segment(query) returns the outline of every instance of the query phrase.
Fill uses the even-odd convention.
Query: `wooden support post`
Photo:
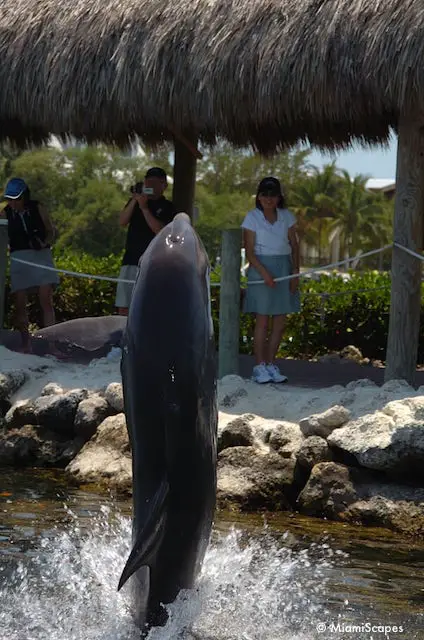
[[[392,253],[392,275],[390,315],[385,374],[385,381],[396,379],[406,380],[410,384],[414,383],[416,370],[420,321],[422,261],[395,247]],[[424,187],[424,118],[419,121],[403,117],[399,123],[395,207],[393,227],[394,241],[418,253],[422,252],[423,244]]]
[[[175,142],[174,171],[174,178],[172,200],[178,212],[185,212],[193,219],[194,202],[196,179],[196,155],[193,154],[194,149],[189,148],[185,143],[177,138]]]
[[[222,236],[221,255],[220,313],[219,318],[219,378],[232,374],[239,375],[239,344],[240,322],[240,278],[242,229],[223,230]]]
[[[5,302],[6,268],[7,270],[7,258],[8,236],[7,219],[0,219],[0,331],[4,326]]]

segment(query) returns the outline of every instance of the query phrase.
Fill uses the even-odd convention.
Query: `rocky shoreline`
[[[321,412],[312,410],[323,404],[319,394],[306,399],[298,419],[290,417],[290,393],[274,389],[264,390],[237,376],[229,376],[219,382],[218,487],[218,507],[248,511],[281,510],[351,523],[384,527],[407,535],[422,536],[424,531],[424,389],[415,390],[399,380],[379,387],[368,380],[359,380],[337,388],[338,403]],[[44,467],[64,469],[70,481],[82,486],[93,483],[129,496],[132,488],[131,471],[131,455],[123,410],[122,384],[113,382],[100,389],[65,389],[54,383],[46,384],[37,398],[14,401],[15,394],[28,380],[28,372],[19,370],[0,374],[0,466],[13,468]],[[378,409],[372,411],[357,403],[365,396],[378,403]],[[265,398],[256,414],[250,411],[250,407],[262,392]],[[243,410],[250,392],[252,399],[248,411]],[[272,418],[267,417],[267,408],[272,406]]]

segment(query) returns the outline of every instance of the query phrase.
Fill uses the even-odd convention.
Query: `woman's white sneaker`
[[[267,383],[273,381],[272,377],[268,371],[266,364],[258,364],[253,369],[252,379],[257,383],[262,384]]]
[[[266,364],[266,369],[271,379],[274,383],[280,383],[287,382],[288,378],[282,374],[281,373],[278,367],[274,364]]]

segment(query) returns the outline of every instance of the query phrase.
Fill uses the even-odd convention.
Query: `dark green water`
[[[219,512],[198,589],[179,599],[171,608],[171,619],[166,628],[152,631],[151,640],[185,638],[255,640],[299,640],[365,638],[376,640],[385,638],[424,639],[424,543],[408,541],[383,530],[354,527],[295,516],[242,516]],[[115,591],[130,546],[131,526],[131,502],[117,499],[109,494],[69,487],[62,474],[27,471],[23,473],[1,471],[0,479],[0,640],[131,640],[137,638],[128,609],[128,593]]]

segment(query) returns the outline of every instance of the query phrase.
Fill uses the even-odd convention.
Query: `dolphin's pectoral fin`
[[[143,527],[139,534],[122,573],[118,586],[118,592],[125,583],[141,566],[150,564],[158,542],[163,535],[166,518],[166,504],[169,491],[168,481],[164,479],[161,483],[150,504],[150,510],[147,516]]]

